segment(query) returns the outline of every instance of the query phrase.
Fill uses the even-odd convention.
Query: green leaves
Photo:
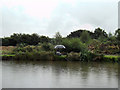
[[[88,32],[87,31],[83,31],[80,37],[80,40],[84,43],[88,43],[91,39],[91,38]]]
[[[86,50],[87,48],[85,44],[81,42],[79,38],[66,38],[68,39],[64,39],[62,42],[62,44],[66,47],[66,51],[69,52],[82,52]]]
[[[107,38],[108,36],[106,32],[102,29],[101,28],[97,28],[96,30],[95,28],[94,34],[94,38],[97,39],[100,37],[102,37]]]
[[[61,44],[62,40],[62,36],[58,31],[55,35],[55,43],[56,45],[59,44],[57,45]]]

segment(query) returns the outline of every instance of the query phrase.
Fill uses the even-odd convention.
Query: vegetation
[[[105,55],[104,58],[106,61],[119,62],[120,62],[120,56],[110,55]]]
[[[120,56],[119,58],[120,52],[120,29],[118,29],[116,30],[114,35],[110,33],[108,35],[103,29],[99,28],[98,28],[93,32],[91,32],[87,30],[79,30],[72,32],[66,37],[63,38],[61,34],[58,31],[55,35],[54,38],[50,38],[45,36],[39,36],[39,35],[35,33],[30,35],[28,34],[21,34],[15,33],[9,37],[7,37],[1,38],[2,42],[2,55],[1,55],[3,59],[11,59],[9,58],[20,60],[22,59],[27,60],[59,60],[78,61],[88,61],[86,62],[93,61],[106,61],[119,62],[120,60]],[[67,48],[62,50],[63,55],[61,56],[55,55],[55,50],[53,46],[61,44],[65,46]]]
[[[16,33],[18,34],[15,33],[9,37],[2,38],[2,46],[17,46],[15,45],[20,44],[33,45],[37,45],[39,43],[50,42],[50,38],[45,36],[39,36],[39,35],[35,33],[31,35],[27,34],[23,34],[19,33],[21,34]]]
[[[80,40],[84,43],[90,43],[88,42],[92,39],[91,38],[88,32],[87,31],[83,31],[80,37]]]
[[[78,38],[65,38],[67,39],[63,39],[62,43],[66,48],[66,50],[64,51],[69,52],[82,52],[86,50],[87,48],[85,44],[81,42],[82,41]]]
[[[107,38],[108,36],[106,32],[100,28],[96,28],[98,29],[95,29],[94,34],[94,38],[97,39],[102,37],[103,38]]]
[[[58,31],[55,35],[55,44],[58,45],[56,44],[61,44],[62,40],[62,37],[60,33]]]

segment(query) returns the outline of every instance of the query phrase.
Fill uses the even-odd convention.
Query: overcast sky
[[[114,33],[114,32],[118,27],[118,1],[120,0],[2,0],[0,6],[0,11],[1,9],[0,16],[0,20],[2,20],[2,22],[0,22],[0,29],[2,30],[2,34],[0,34],[1,37],[5,36],[9,36],[14,33],[29,33],[27,34],[37,33],[40,35],[45,35],[51,37],[52,37],[56,34],[55,33],[59,31],[62,35],[63,36],[70,34],[70,32],[80,29],[86,29],[94,32],[95,28],[99,27],[105,30],[107,33],[110,32]]]

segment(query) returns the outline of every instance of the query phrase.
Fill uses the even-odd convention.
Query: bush
[[[72,52],[67,54],[67,59],[71,61],[82,61],[86,62],[93,61],[103,61],[103,55],[98,55],[94,53],[88,52],[82,52],[78,53]]]
[[[27,45],[29,46],[21,47],[15,47],[17,48],[13,49],[13,53],[26,52],[31,52],[38,51],[42,51],[41,46],[33,46]]]
[[[80,59],[81,53],[76,53],[72,52],[67,54],[67,59],[71,61],[80,61]]]
[[[33,50],[31,46],[28,46],[24,47],[18,47],[13,50],[13,52],[17,52],[15,53],[22,52],[28,52],[26,51],[31,52]]]
[[[91,38],[88,32],[87,31],[83,31],[80,37],[80,40],[84,43],[88,43],[91,39]]]
[[[51,51],[49,50],[53,51],[53,45],[50,43],[43,43],[42,45],[41,43],[41,48],[46,51]]]
[[[79,38],[70,38],[68,39],[69,38],[65,39],[62,41],[62,43],[66,48],[66,52],[81,52],[85,51],[87,47],[86,46],[86,45],[81,42]]]
[[[40,51],[42,52],[28,52],[22,53],[24,52],[18,52],[20,53],[16,54],[14,59],[21,60],[53,60],[54,58],[54,53],[52,52]]]
[[[94,53],[90,53],[92,52],[84,51],[86,52],[82,52],[80,58],[81,61],[88,61],[86,62],[91,61],[96,61],[93,59],[95,59],[97,55]]]

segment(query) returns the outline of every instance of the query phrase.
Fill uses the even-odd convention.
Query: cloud
[[[120,2],[119,0],[118,7],[118,28],[120,28]]]
[[[50,31],[59,31],[64,35],[68,34],[69,33],[74,30],[80,29],[90,29],[91,31],[95,31],[92,29],[98,28],[96,27],[100,27],[104,29],[108,32],[112,32],[113,33],[117,28],[117,22],[118,18],[117,13],[117,3],[102,3],[96,2],[92,3],[90,2],[86,3],[82,2],[76,2],[78,3],[74,6],[67,4],[63,4],[65,3],[60,4],[56,9],[53,14],[53,18],[51,18],[51,21],[48,27]],[[89,28],[88,27],[89,25]]]
[[[13,32],[16,33],[34,33],[36,32],[41,28],[43,27],[40,27],[41,22],[40,21],[33,18],[29,16],[28,16],[25,14],[21,12],[15,12],[17,11],[13,9],[15,8],[12,9],[4,8],[2,14],[3,14],[2,19],[3,19],[2,23],[3,31],[3,35],[9,35],[13,33]]]
[[[29,34],[33,33],[37,33],[41,35],[46,35],[52,37],[54,36],[55,32],[59,32],[58,31],[64,36],[68,35],[70,32],[75,30],[82,29],[89,29],[93,32],[96,27],[100,27],[104,29],[108,32],[112,32],[113,33],[117,28],[118,23],[117,22],[118,18],[117,5],[117,1],[119,0],[111,0],[108,2],[105,0],[98,0],[97,2],[93,0],[48,0],[16,0],[18,1],[12,0],[4,0],[3,3],[2,8],[1,7],[0,9],[2,9],[2,22],[3,31],[2,36],[8,36],[12,34],[13,33],[29,33]]]

